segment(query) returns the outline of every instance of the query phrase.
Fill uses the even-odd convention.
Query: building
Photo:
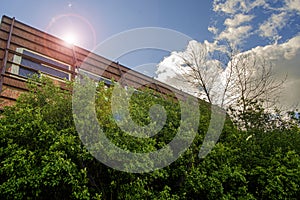
[[[86,74],[90,77],[97,80],[103,80],[109,85],[111,78],[118,82],[122,75],[127,73],[125,83],[121,83],[137,88],[151,88],[163,94],[169,94],[175,92],[178,97],[184,98],[187,94],[180,91],[166,84],[160,82],[128,68],[115,62],[109,60],[77,46],[68,44],[64,41],[58,38],[20,22],[13,18],[3,16],[1,21],[0,30],[0,109],[8,105],[12,105],[19,95],[26,90],[26,81],[29,76],[36,73],[40,76],[47,76],[63,87],[65,80],[74,80],[79,71]]]

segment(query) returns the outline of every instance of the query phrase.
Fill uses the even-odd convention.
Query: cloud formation
[[[272,43],[276,43],[283,38],[280,32],[295,15],[300,15],[300,0],[285,0],[281,1],[255,0],[213,0],[213,10],[218,14],[225,16],[223,24],[226,27],[222,30],[220,30],[216,27],[209,27],[209,31],[215,34],[215,38],[219,40],[228,40],[235,41],[236,45],[242,44],[245,39],[254,34],[258,34],[260,37],[269,39]],[[256,24],[252,20],[257,18],[258,13],[257,10],[259,9],[261,10],[259,14],[266,16],[258,21],[260,22]],[[247,21],[247,25],[243,24]]]
[[[222,12],[226,14],[236,14],[237,12],[246,13],[244,12],[249,12],[249,10],[251,10],[256,7],[266,5],[266,4],[265,0],[256,0],[252,1],[248,0],[228,0],[224,1],[220,0],[214,0],[213,3],[213,10],[216,12]]]
[[[300,14],[300,0],[285,0],[286,8],[287,10],[299,12],[297,13]]]
[[[249,33],[252,28],[250,25],[246,25],[248,26],[230,27],[226,28],[223,32],[221,32],[217,38],[219,40],[224,40],[228,41],[233,44],[238,44],[242,43],[243,40],[249,36]]]
[[[276,14],[272,14],[271,17],[262,24],[260,25],[259,30],[259,35],[262,37],[272,38],[275,43],[282,37],[278,35],[278,30],[282,29],[285,25],[288,19],[288,16],[286,12],[281,12],[283,13]]]
[[[246,55],[251,52],[260,57],[264,58],[266,62],[272,63],[274,71],[279,81],[287,75],[287,79],[284,85],[279,105],[285,108],[297,107],[300,108],[300,32],[296,30],[300,28],[300,23],[292,19],[300,16],[300,0],[266,1],[268,0],[213,0],[213,9],[219,17],[214,25],[207,28],[214,36],[214,41],[205,41],[198,43],[204,46],[209,53],[220,52],[226,52],[223,40],[229,42],[241,50],[238,56]],[[168,83],[184,91],[194,94],[199,94],[199,89],[187,84],[182,75],[182,71],[178,67],[181,61],[178,57],[179,52],[173,52],[170,56],[165,58],[158,66],[157,71],[157,79]],[[259,38],[263,41],[269,41],[269,43],[260,44],[250,38]],[[293,34],[286,31],[288,26],[293,29]],[[224,72],[220,73],[219,80],[223,79],[226,69]],[[227,66],[226,60],[221,60],[223,66]],[[215,58],[211,58],[211,62],[215,62]],[[246,46],[252,46],[249,48]]]
[[[300,74],[300,35],[299,35],[292,38],[286,42],[281,44],[272,44],[264,46],[258,46],[252,49],[239,53],[242,55],[247,54],[251,52],[265,59],[265,61],[272,64],[273,66],[274,77],[278,80],[282,80],[286,78],[281,91],[280,90],[278,106],[284,109],[293,109],[297,108],[300,109]]]
[[[248,22],[252,20],[254,16],[253,15],[237,14],[232,18],[227,18],[224,23],[227,27],[236,27],[246,22]]]

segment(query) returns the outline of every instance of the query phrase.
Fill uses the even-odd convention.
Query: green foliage
[[[13,107],[6,107],[0,117],[0,193],[1,199],[297,199],[300,195],[300,135],[298,125],[282,121],[279,116],[268,113],[258,104],[254,102],[250,103],[247,111],[238,116],[243,121],[245,129],[239,129],[227,118],[220,139],[209,155],[202,159],[198,158],[198,154],[210,122],[210,105],[201,101],[199,103],[200,114],[198,132],[192,144],[183,155],[169,166],[150,173],[134,174],[118,171],[108,167],[91,156],[82,143],[75,129],[72,113],[72,97],[69,88],[71,84],[64,90],[60,89],[47,79],[34,79],[29,84],[29,92],[21,96]],[[160,96],[152,91],[135,92],[130,101],[130,116],[136,124],[141,126],[150,124],[151,116],[148,109],[155,104],[163,105],[166,111],[166,122],[161,131],[153,137],[147,138],[137,138],[121,130],[116,121],[119,116],[114,116],[111,111],[111,96],[113,88],[106,88],[103,82],[98,84],[95,105],[97,117],[101,126],[110,140],[119,147],[136,152],[147,152],[159,149],[167,144],[174,138],[180,125],[180,106],[176,100]]]
[[[0,156],[1,160],[0,169],[0,195],[2,199],[49,198],[62,199],[66,198],[87,199],[91,196],[88,185],[87,170],[83,165],[84,160],[88,160],[92,159],[88,153],[82,146],[75,130],[71,116],[71,98],[69,90],[62,90],[55,86],[47,79],[35,79],[28,83],[30,91],[26,93],[17,101],[15,106],[5,108],[0,121]]]

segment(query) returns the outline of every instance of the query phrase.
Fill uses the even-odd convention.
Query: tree
[[[213,90],[216,82],[219,77],[219,75],[222,71],[222,69],[219,62],[211,60],[209,52],[205,44],[199,44],[190,43],[186,51],[180,54],[179,55],[183,61],[183,64],[180,65],[184,67],[184,69],[187,68],[186,73],[183,73],[187,81],[192,82],[197,88],[201,88],[209,103],[213,103],[214,99],[213,99],[215,95]]]
[[[33,80],[28,83],[29,92],[24,93],[18,100],[15,106],[5,108],[0,119],[0,178],[0,195],[2,199],[28,199],[32,198],[57,199],[89,199],[92,195],[100,197],[101,193],[97,193],[89,188],[89,182],[87,170],[84,163],[92,159],[88,152],[83,148],[75,130],[72,118],[71,105],[71,95],[69,90],[62,90],[53,84],[50,80],[42,78]]]
[[[262,57],[250,51],[246,53],[236,55],[231,59],[225,72],[226,74],[230,74],[228,77],[230,78],[229,83],[230,83],[228,93],[229,97],[226,97],[230,100],[238,100],[242,106],[242,110],[246,111],[247,102],[263,101],[266,107],[266,108],[274,106],[279,97],[280,89],[284,83],[285,79],[280,80],[274,75],[272,63],[267,61]]]
[[[190,84],[199,91],[197,96],[208,101],[209,103],[216,104],[222,107],[229,108],[229,107],[234,108],[229,111],[233,111],[237,108],[243,113],[252,102],[263,102],[266,108],[273,108],[279,97],[280,90],[286,78],[280,79],[274,74],[272,63],[264,58],[251,51],[240,53],[228,43],[227,48],[223,46],[211,48],[211,46],[207,42],[199,43],[195,41],[191,41],[185,51],[174,53],[170,56],[176,57],[175,62],[178,79],[174,78],[175,82],[181,83],[185,84],[185,90],[187,91],[191,90]],[[228,113],[233,116],[233,113]]]
[[[191,87],[196,89],[197,93],[193,93],[199,98],[204,99],[210,103],[216,103],[218,98],[219,98],[216,90],[215,89],[216,85],[219,81],[220,75],[223,70],[221,64],[218,60],[212,59],[212,55],[208,47],[205,43],[202,44],[195,41],[190,41],[187,48],[184,52],[174,52],[172,55],[175,61],[176,68],[175,70],[176,76],[172,82],[172,78],[168,78],[167,82],[173,84],[178,87],[177,83],[184,86],[181,89],[187,92],[191,92]],[[157,72],[160,73],[166,73],[164,72]]]
[[[70,90],[62,90],[48,80],[38,79],[29,84],[29,92],[24,94],[13,107],[6,107],[0,118],[0,195],[2,199],[174,199],[275,199],[297,199],[300,194],[299,186],[300,180],[300,132],[298,127],[294,125],[265,130],[255,127],[250,130],[239,130],[227,119],[220,139],[212,151],[204,158],[197,157],[209,125],[210,113],[210,104],[199,100],[199,109],[201,113],[198,130],[193,142],[187,150],[174,162],[167,167],[148,173],[129,173],[113,169],[103,164],[90,155],[81,141],[76,131],[72,114]],[[111,94],[114,87],[106,88],[103,82],[98,84],[95,102],[95,108],[100,125],[104,128],[108,138],[117,146],[135,152],[147,152],[162,148],[173,139],[180,126],[180,105],[174,99],[163,98],[153,91],[134,92],[130,102],[130,115],[135,122],[142,126],[148,124],[151,118],[150,107],[155,104],[163,105],[166,109],[167,119],[163,129],[154,136],[146,139],[134,137],[121,129],[116,122],[118,116],[113,115],[111,111]],[[249,115],[258,115],[256,123],[269,119],[268,113],[257,107]],[[255,124],[255,117],[251,118]]]
[[[28,84],[29,91],[25,93],[19,98],[14,106],[5,108],[0,118],[0,196],[4,199],[22,199],[26,198],[49,199],[85,199],[100,198],[109,199],[156,198],[179,199],[178,193],[174,190],[175,186],[168,178],[178,183],[182,182],[176,178],[183,176],[179,172],[168,167],[148,174],[132,174],[112,169],[93,158],[82,143],[77,133],[73,120],[71,94],[69,87],[62,89],[55,85],[49,80],[42,77],[31,80]],[[115,121],[116,117],[111,112],[111,94],[114,87],[108,88],[103,83],[99,83],[97,89],[96,102],[96,110],[99,121],[111,141],[122,148],[136,152],[146,152],[158,149],[169,143],[177,132],[180,124],[180,106],[173,98],[167,99],[152,91],[136,92],[131,99],[130,112],[134,121],[141,126],[148,124],[150,120],[149,109],[152,105],[159,104],[165,107],[168,118],[161,132],[151,138],[145,139],[133,137],[120,129]],[[205,117],[209,115],[203,115],[202,120],[206,121]],[[174,166],[182,168],[180,163]],[[206,104],[202,109],[208,110]]]

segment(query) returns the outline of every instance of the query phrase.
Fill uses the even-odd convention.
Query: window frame
[[[109,86],[113,84],[111,80],[102,76],[86,70],[84,69],[78,68],[78,74],[82,74],[85,75],[96,82],[96,84],[97,84],[102,81],[104,81],[105,84]],[[94,78],[91,77],[96,77]]]
[[[16,48],[16,54],[14,54],[10,72],[11,73],[15,75],[19,76],[23,78],[27,78],[31,76],[25,76],[20,74],[20,69],[23,68],[33,72],[33,74],[37,74],[40,76],[46,76],[59,81],[71,80],[71,65],[68,64],[55,59],[25,48],[20,47],[22,48]],[[26,59],[25,60],[36,64],[43,68],[62,73],[63,73],[68,77],[63,77],[53,73],[44,71],[42,70],[35,69],[29,66],[23,65],[22,63],[22,59]],[[26,51],[30,54],[37,56],[37,58],[29,55],[27,55],[23,52]],[[61,69],[62,67],[58,65],[66,66],[65,71]],[[53,66],[49,66],[49,63],[47,66],[47,60],[51,65],[55,65]],[[58,63],[57,68],[53,67]]]

